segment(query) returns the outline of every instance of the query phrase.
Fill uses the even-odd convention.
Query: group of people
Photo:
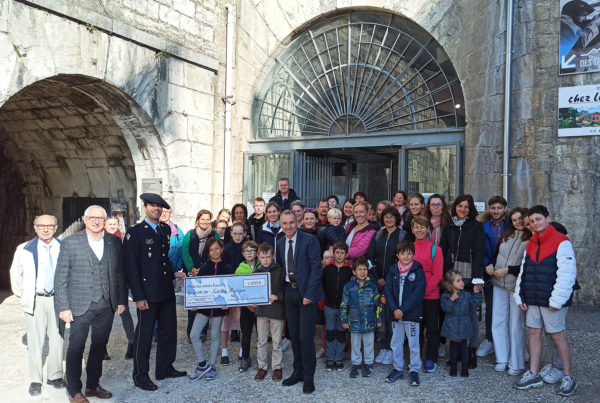
[[[366,193],[358,192],[342,204],[334,194],[319,201],[316,208],[308,208],[292,189],[287,178],[279,179],[279,192],[267,202],[256,197],[251,216],[243,203],[220,211],[215,220],[209,210],[199,210],[193,228],[185,233],[170,220],[170,206],[157,194],[142,194],[146,219],[129,229],[121,241],[102,207],[92,206],[83,214],[86,230],[66,238],[61,244],[54,236],[57,222],[53,216],[38,216],[33,226],[38,237],[18,247],[10,274],[14,293],[21,298],[26,318],[32,395],[41,393],[41,346],[46,332],[49,337],[48,384],[64,388],[62,369],[62,329],[67,322],[71,327],[66,363],[66,387],[71,401],[86,402],[86,396],[111,397],[98,383],[115,310],[121,315],[128,339],[127,359],[133,356],[134,385],[148,391],[159,388],[149,377],[148,359],[153,337],[158,341],[155,379],[187,376],[173,367],[177,337],[174,280],[182,281],[186,277],[270,272],[270,305],[188,310],[187,334],[198,361],[188,380],[216,379],[216,363],[221,350],[220,365],[229,365],[228,340],[240,338],[239,373],[252,368],[250,354],[253,329],[257,330],[257,370],[254,379],[262,382],[268,374],[268,344],[271,340],[271,380],[289,386],[303,382],[303,393],[313,393],[317,358],[324,354],[326,371],[343,371],[345,351],[350,349],[349,377],[371,377],[374,363],[392,366],[384,381],[392,383],[404,378],[404,338],[409,346],[408,369],[410,386],[420,385],[419,372],[436,372],[439,358],[446,358],[450,376],[470,376],[468,371],[477,367],[477,357],[496,354],[495,370],[519,377],[512,385],[520,390],[560,382],[557,393],[567,397],[576,390],[565,331],[565,319],[576,284],[575,256],[564,226],[552,221],[546,206],[507,209],[507,200],[497,195],[488,200],[488,210],[479,217],[472,196],[461,194],[448,206],[443,196],[396,192],[391,200],[369,204]],[[81,394],[81,359],[90,327],[92,331],[85,394]],[[541,368],[542,337],[544,330],[551,340],[551,361]],[[284,380],[282,353],[290,345],[294,354],[291,374]],[[485,337],[480,346],[478,310],[485,299]],[[321,352],[315,348],[315,328],[319,316],[324,318]],[[135,332],[127,308],[128,288],[138,311]],[[526,350],[525,327],[529,335],[529,355]],[[203,343],[211,330],[207,354]]]

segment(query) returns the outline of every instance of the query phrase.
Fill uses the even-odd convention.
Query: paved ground
[[[254,367],[244,375],[237,372],[237,360],[232,360],[232,365],[222,367],[217,364],[217,378],[210,382],[203,380],[191,382],[184,378],[156,382],[160,389],[155,392],[144,392],[134,387],[131,379],[132,361],[123,359],[126,348],[126,340],[120,319],[115,319],[108,350],[112,360],[104,362],[104,375],[100,384],[114,394],[113,402],[154,402],[225,401],[229,402],[334,401],[352,401],[379,402],[390,399],[406,401],[470,401],[487,402],[496,401],[511,402],[600,401],[600,382],[597,375],[600,367],[600,309],[584,308],[572,308],[568,317],[568,336],[574,358],[574,373],[579,385],[579,392],[570,399],[557,397],[551,385],[528,391],[517,391],[510,386],[515,378],[493,371],[493,355],[480,360],[479,368],[471,371],[471,378],[450,378],[444,368],[433,374],[421,374],[422,385],[418,388],[410,387],[405,380],[390,385],[383,381],[391,367],[376,364],[373,377],[350,380],[347,369],[343,372],[325,372],[323,360],[319,360],[316,376],[316,392],[308,398],[301,393],[301,384],[290,388],[285,388],[269,380],[259,383],[253,380],[256,370],[255,353],[251,354]],[[0,316],[2,323],[0,330],[0,402],[53,402],[68,401],[64,390],[56,390],[45,384],[41,396],[32,399],[27,392],[29,384],[24,320],[18,299],[6,292],[0,292]],[[195,363],[192,349],[185,336],[186,312],[178,308],[180,340],[175,368],[193,371]],[[292,355],[289,351],[284,354],[284,377],[290,373]],[[236,358],[240,343],[230,343],[230,355]]]

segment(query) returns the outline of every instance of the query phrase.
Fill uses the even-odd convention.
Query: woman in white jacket
[[[527,243],[532,234],[524,225],[523,219],[526,214],[526,209],[517,207],[511,211],[510,216],[509,228],[500,239],[491,262],[486,268],[487,273],[491,276],[494,289],[493,298],[492,331],[496,359],[497,363],[494,369],[499,372],[504,372],[508,369],[508,374],[515,376],[521,373],[524,368],[524,358],[525,354],[523,333],[524,329],[524,313],[512,297]]]

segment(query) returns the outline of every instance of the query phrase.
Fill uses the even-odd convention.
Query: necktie
[[[52,293],[54,286],[54,272],[51,253],[50,252],[51,245],[45,245],[47,253],[47,259],[44,272],[44,291],[47,293]]]
[[[294,274],[294,265],[293,244],[293,240],[289,240],[289,245],[287,255],[287,269],[288,277],[291,283],[296,283],[296,280]]]

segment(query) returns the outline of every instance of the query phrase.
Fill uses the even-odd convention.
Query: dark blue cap
[[[160,206],[164,208],[170,209],[169,205],[160,195],[152,193],[144,193],[140,195],[140,197],[143,202]]]

